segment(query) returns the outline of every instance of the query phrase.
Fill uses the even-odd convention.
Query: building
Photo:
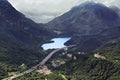
[[[51,70],[49,70],[47,66],[43,65],[39,67],[39,72],[45,75],[48,75],[52,73]]]
[[[73,54],[67,54],[67,57],[72,58]]]
[[[95,54],[94,55],[95,58],[105,59],[106,58],[98,53],[97,53]]]
[[[63,64],[66,64],[64,63],[66,62],[62,61],[56,60],[58,61],[53,61],[51,62],[53,67],[58,67]]]

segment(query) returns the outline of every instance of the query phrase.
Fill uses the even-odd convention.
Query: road
[[[70,47],[74,47],[76,45],[72,45],[65,47],[57,49],[56,49],[50,53],[38,64],[34,66],[28,70],[25,71],[21,73],[14,76],[12,76],[1,80],[12,80],[19,77],[32,72],[38,68],[39,67],[45,64],[55,53],[63,49],[69,48]]]

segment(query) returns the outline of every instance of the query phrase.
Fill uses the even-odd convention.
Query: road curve
[[[32,72],[38,68],[40,66],[45,64],[55,53],[63,49],[69,48],[70,47],[74,47],[76,45],[69,45],[71,46],[67,46],[62,48],[56,49],[50,53],[38,64],[27,70],[21,73],[14,76],[12,76],[1,80],[12,80],[19,77]]]

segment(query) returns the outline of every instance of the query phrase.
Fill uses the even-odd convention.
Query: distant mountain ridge
[[[61,31],[63,34],[68,35],[78,35],[76,34],[82,35],[86,35],[91,34],[91,35],[100,33],[102,30],[113,27],[118,26],[120,25],[119,20],[120,22],[120,18],[117,12],[114,10],[110,8],[105,6],[105,5],[98,3],[90,2],[86,2],[82,4],[73,8],[68,12],[64,14],[63,15],[56,18],[48,23],[47,26],[48,27],[54,30]]]

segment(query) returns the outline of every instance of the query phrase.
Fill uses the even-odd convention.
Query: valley
[[[55,18],[47,23],[37,23],[32,20],[19,11],[7,0],[0,0],[0,70],[0,80],[120,80],[120,16],[120,12],[119,8],[115,7],[109,7],[103,4],[90,1],[88,1],[74,7],[65,13]],[[44,74],[44,71],[48,71],[49,74]]]

